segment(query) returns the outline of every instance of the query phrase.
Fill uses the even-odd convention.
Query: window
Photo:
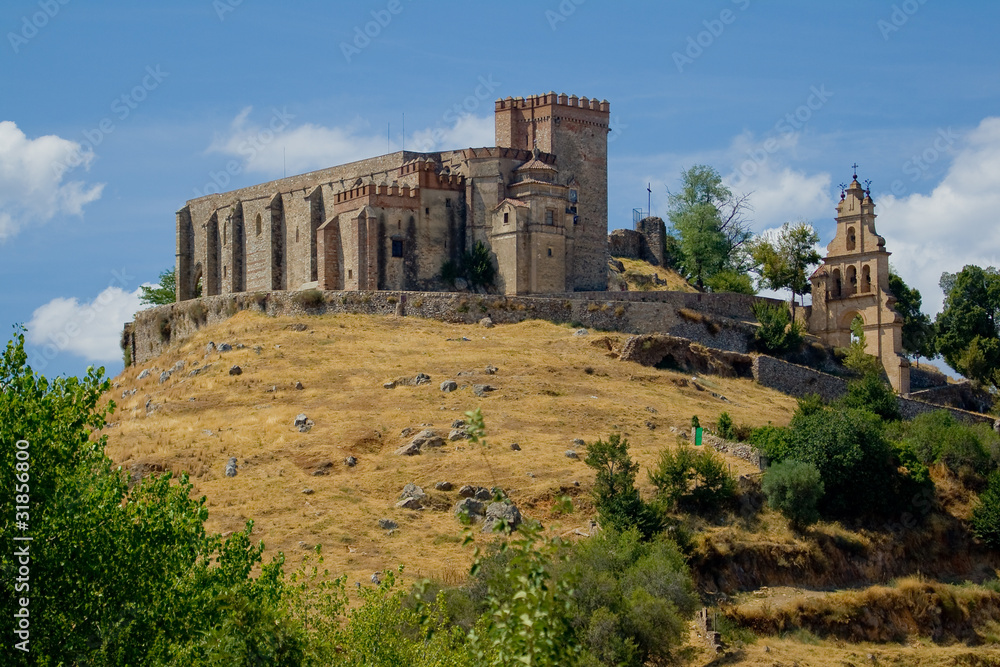
[[[554,215],[552,210],[546,210],[545,215],[545,225],[554,225]]]
[[[226,278],[227,276],[227,266],[224,266],[223,269],[223,278]]]
[[[296,243],[299,242],[299,229],[297,226],[295,234],[295,241]]]
[[[223,224],[223,245],[227,245],[228,241],[228,223]]]
[[[509,212],[504,212],[503,218],[503,222],[504,224],[508,224],[509,220]]]
[[[846,242],[847,250],[855,250],[856,246],[856,235],[854,227],[849,227],[847,233],[847,238]]]
[[[392,257],[397,258],[403,257],[403,240],[392,240],[391,245],[391,249]]]
[[[550,246],[547,250],[547,253],[548,257],[552,257],[553,256],[553,252],[551,247]]]
[[[353,271],[350,269],[348,269],[348,279],[352,279],[353,277]]]
[[[571,189],[569,193],[569,201],[574,204],[576,204],[578,200],[578,194],[577,190],[573,189]]]
[[[256,234],[259,236],[261,233],[261,225],[262,227],[261,217],[259,213],[258,213],[255,220]]]
[[[452,202],[450,198],[446,198],[445,203],[446,208],[451,208]]]
[[[425,210],[425,215],[429,215],[430,211],[429,207],[426,207]]]

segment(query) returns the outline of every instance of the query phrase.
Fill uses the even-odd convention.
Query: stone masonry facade
[[[607,138],[610,114],[608,101],[552,93],[495,101],[495,146],[428,153],[401,151],[188,201],[176,214],[176,276],[178,302],[204,296],[311,288],[354,291],[395,290],[439,291],[452,288],[440,278],[443,263],[456,262],[480,240],[489,249],[497,271],[496,291],[507,294],[539,294],[607,289]]]

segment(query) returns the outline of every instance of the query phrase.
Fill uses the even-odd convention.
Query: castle
[[[440,275],[445,262],[460,263],[463,254],[482,241],[496,262],[495,289],[504,294],[532,294],[606,290],[607,281],[607,136],[609,129],[609,102],[552,93],[495,101],[495,146],[428,153],[401,151],[188,201],[176,216],[176,300],[232,293],[315,288],[326,290],[450,290]]]

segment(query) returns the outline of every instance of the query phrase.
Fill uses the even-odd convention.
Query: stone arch
[[[237,203],[232,216],[232,232],[231,236],[232,250],[232,292],[244,292],[246,288],[245,233],[243,215],[243,208],[241,203]]]
[[[832,272],[831,297],[836,298],[840,298],[843,294],[843,284],[841,272],[839,268],[835,268]]]
[[[851,296],[857,293],[858,285],[857,270],[855,266],[851,265],[846,267],[845,273],[846,287],[846,295]]]
[[[191,278],[191,293],[195,299],[204,295],[203,282],[203,270],[202,265],[199,261],[195,266]]]
[[[852,226],[848,227],[846,239],[846,246],[847,250],[856,250],[856,229]]]
[[[862,274],[860,288],[862,293],[871,293],[871,269],[869,265],[866,264],[862,266]]]
[[[286,259],[285,242],[285,224],[282,197],[277,193],[272,199],[268,207],[270,211],[270,240],[272,260],[271,290],[286,290],[286,280],[287,272],[285,264]]]

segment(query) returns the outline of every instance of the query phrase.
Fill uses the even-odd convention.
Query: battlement
[[[513,109],[533,109],[548,106],[560,106],[609,113],[611,104],[606,100],[599,101],[595,98],[581,97],[574,95],[568,96],[564,93],[558,94],[550,92],[546,94],[530,96],[526,98],[520,97],[514,98],[509,96],[504,99],[497,99],[495,103],[495,111],[501,111]]]

